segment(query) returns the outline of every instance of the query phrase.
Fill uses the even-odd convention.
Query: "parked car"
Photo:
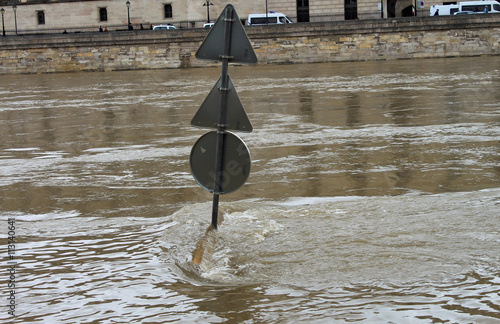
[[[153,27],[153,30],[162,30],[177,29],[175,26],[171,25],[158,25]]]
[[[455,12],[454,15],[462,15],[471,14],[475,14],[475,12],[469,11],[457,11],[459,12]]]
[[[203,28],[209,28],[213,27],[214,23],[204,23],[203,26]]]

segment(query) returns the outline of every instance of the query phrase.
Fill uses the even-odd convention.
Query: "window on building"
[[[298,0],[296,1],[297,7],[297,22],[308,22],[310,21],[309,10],[309,0]]]
[[[345,11],[344,12],[345,16],[345,20],[351,20],[358,19],[357,14],[357,0],[345,0],[345,8],[344,6]]]
[[[165,4],[164,7],[164,18],[172,18],[173,16],[172,5],[170,4]]]
[[[44,25],[45,23],[45,15],[44,11],[37,11],[37,17],[38,25]]]
[[[105,22],[108,21],[107,12],[107,8],[99,8],[99,17],[101,22]]]

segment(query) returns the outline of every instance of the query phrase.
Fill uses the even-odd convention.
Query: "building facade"
[[[356,19],[377,19],[415,15],[420,16],[428,16],[430,5],[443,3],[435,0],[431,3],[415,0],[266,0],[248,1],[238,0],[228,1],[206,0],[72,0],[0,0],[0,8],[4,9],[2,16],[3,30],[7,35],[32,33],[47,32],[82,32],[91,30],[95,31],[100,26],[104,29],[111,30],[126,30],[129,22],[136,29],[141,27],[147,29],[152,25],[165,24],[172,24],[180,28],[201,27],[204,22],[216,19],[226,4],[232,3],[244,23],[249,13],[263,13],[267,10],[284,13],[296,22],[338,21]]]

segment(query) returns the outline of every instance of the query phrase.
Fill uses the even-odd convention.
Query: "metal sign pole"
[[[224,21],[224,33],[225,37],[224,46],[224,51],[222,57],[221,88],[219,89],[221,93],[219,114],[217,128],[217,142],[216,149],[217,153],[216,158],[216,166],[214,184],[214,192],[212,214],[212,226],[217,230],[219,197],[221,190],[223,171],[224,145],[224,139],[226,132],[226,127],[227,101],[229,88],[228,85],[228,69],[230,56],[231,40],[232,25],[234,21],[231,7],[226,10]]]
[[[229,3],[216,21],[196,53],[196,58],[223,62],[221,76],[191,121],[192,126],[213,128],[217,129],[204,135],[193,146],[190,156],[190,163],[191,171],[195,179],[204,189],[213,193],[212,221],[210,228],[217,229],[218,225],[219,201],[219,196],[234,191],[244,184],[249,175],[251,162],[249,150],[243,141],[230,131],[252,132],[253,128],[238,96],[236,90],[228,73],[229,62],[246,63],[257,63],[257,58],[242,24],[233,6]]]

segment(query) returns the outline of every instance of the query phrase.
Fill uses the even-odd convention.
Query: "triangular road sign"
[[[199,59],[215,60],[220,61],[223,54],[224,56],[225,36],[225,21],[226,15],[233,21],[231,31],[230,41],[229,62],[248,63],[257,63],[257,58],[242,24],[233,6],[228,4],[223,11],[211,29],[195,55]]]
[[[227,75],[228,81],[227,108],[225,125],[228,130],[247,132],[251,132],[253,128],[241,102],[229,75]],[[192,126],[200,127],[217,128],[220,105],[222,77],[221,76],[195,115],[191,122]]]

